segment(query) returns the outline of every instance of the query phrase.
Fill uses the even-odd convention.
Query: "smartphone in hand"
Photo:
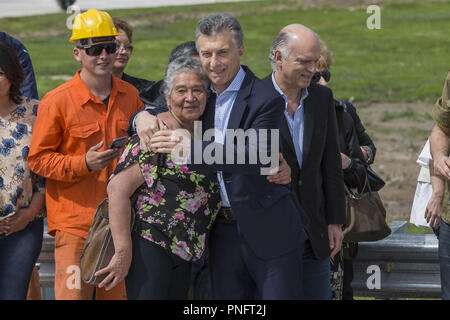
[[[128,137],[126,136],[122,136],[124,137],[120,137],[113,140],[109,148],[110,149],[114,149],[121,148],[126,141]]]

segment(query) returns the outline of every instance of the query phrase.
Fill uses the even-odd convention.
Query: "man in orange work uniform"
[[[118,34],[108,13],[91,9],[75,17],[71,41],[76,43],[73,53],[76,60],[81,63],[81,68],[72,79],[51,91],[40,101],[28,159],[31,170],[47,178],[46,192],[47,217],[49,234],[55,236],[55,299],[92,299],[95,295],[95,299],[127,299],[124,283],[108,292],[82,282],[80,278],[80,256],[97,206],[101,200],[107,196],[106,190],[107,182],[117,163],[122,148],[108,149],[113,139],[127,135],[126,130],[130,116],[144,107],[134,86],[110,75],[115,60],[116,48],[115,38]]]

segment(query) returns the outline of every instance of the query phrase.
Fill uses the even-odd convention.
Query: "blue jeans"
[[[441,220],[441,223],[438,231],[439,233],[438,240],[439,238],[439,247],[438,252],[440,263],[441,284],[442,296],[442,300],[450,300],[450,225]]]
[[[167,300],[172,299],[183,300],[187,299],[191,273],[191,262],[183,260],[162,247],[150,241],[143,238],[135,232],[132,233],[133,257],[129,272],[125,279],[126,283],[127,298],[130,300]]]
[[[303,272],[303,292],[305,300],[331,300],[332,296],[330,277],[330,257],[320,260],[316,259],[312,250],[310,240],[308,239],[305,244],[303,255],[303,260],[302,264]]]
[[[26,299],[30,279],[33,268],[39,256],[41,250],[43,238],[43,219],[37,219],[32,221],[22,230],[14,233],[7,237],[0,240],[0,300],[13,300]]]

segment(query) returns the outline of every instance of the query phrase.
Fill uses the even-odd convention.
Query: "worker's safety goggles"
[[[85,50],[86,54],[90,56],[98,56],[105,50],[107,54],[111,54],[116,52],[117,48],[117,44],[115,42],[113,43],[107,43],[97,44],[89,46],[78,46],[79,49]]]

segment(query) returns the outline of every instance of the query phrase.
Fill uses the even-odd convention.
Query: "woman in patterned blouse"
[[[24,78],[24,73],[15,51],[4,43],[0,43],[0,300],[7,299],[26,299],[27,292],[32,270],[41,250],[43,235],[43,223],[42,210],[44,202],[44,179],[39,177],[30,171],[27,163],[27,159],[33,126],[36,116],[38,101],[25,98],[20,95],[20,88]]]
[[[156,154],[151,151],[146,152],[141,148],[138,135],[130,137],[108,186],[110,224],[116,252],[109,265],[96,274],[110,273],[99,286],[106,286],[107,291],[126,277],[127,299],[186,299],[189,286],[191,262],[200,259],[205,249],[205,241],[220,206],[220,196],[216,177],[213,172],[189,171],[186,165],[177,164],[171,154]],[[209,81],[198,60],[183,57],[171,62],[168,66],[164,80],[165,94],[169,111],[158,115],[159,120],[170,130],[183,129],[193,135],[194,123],[202,114],[206,105]],[[136,190],[138,198],[134,206],[137,222],[137,231],[130,232],[130,199]]]

